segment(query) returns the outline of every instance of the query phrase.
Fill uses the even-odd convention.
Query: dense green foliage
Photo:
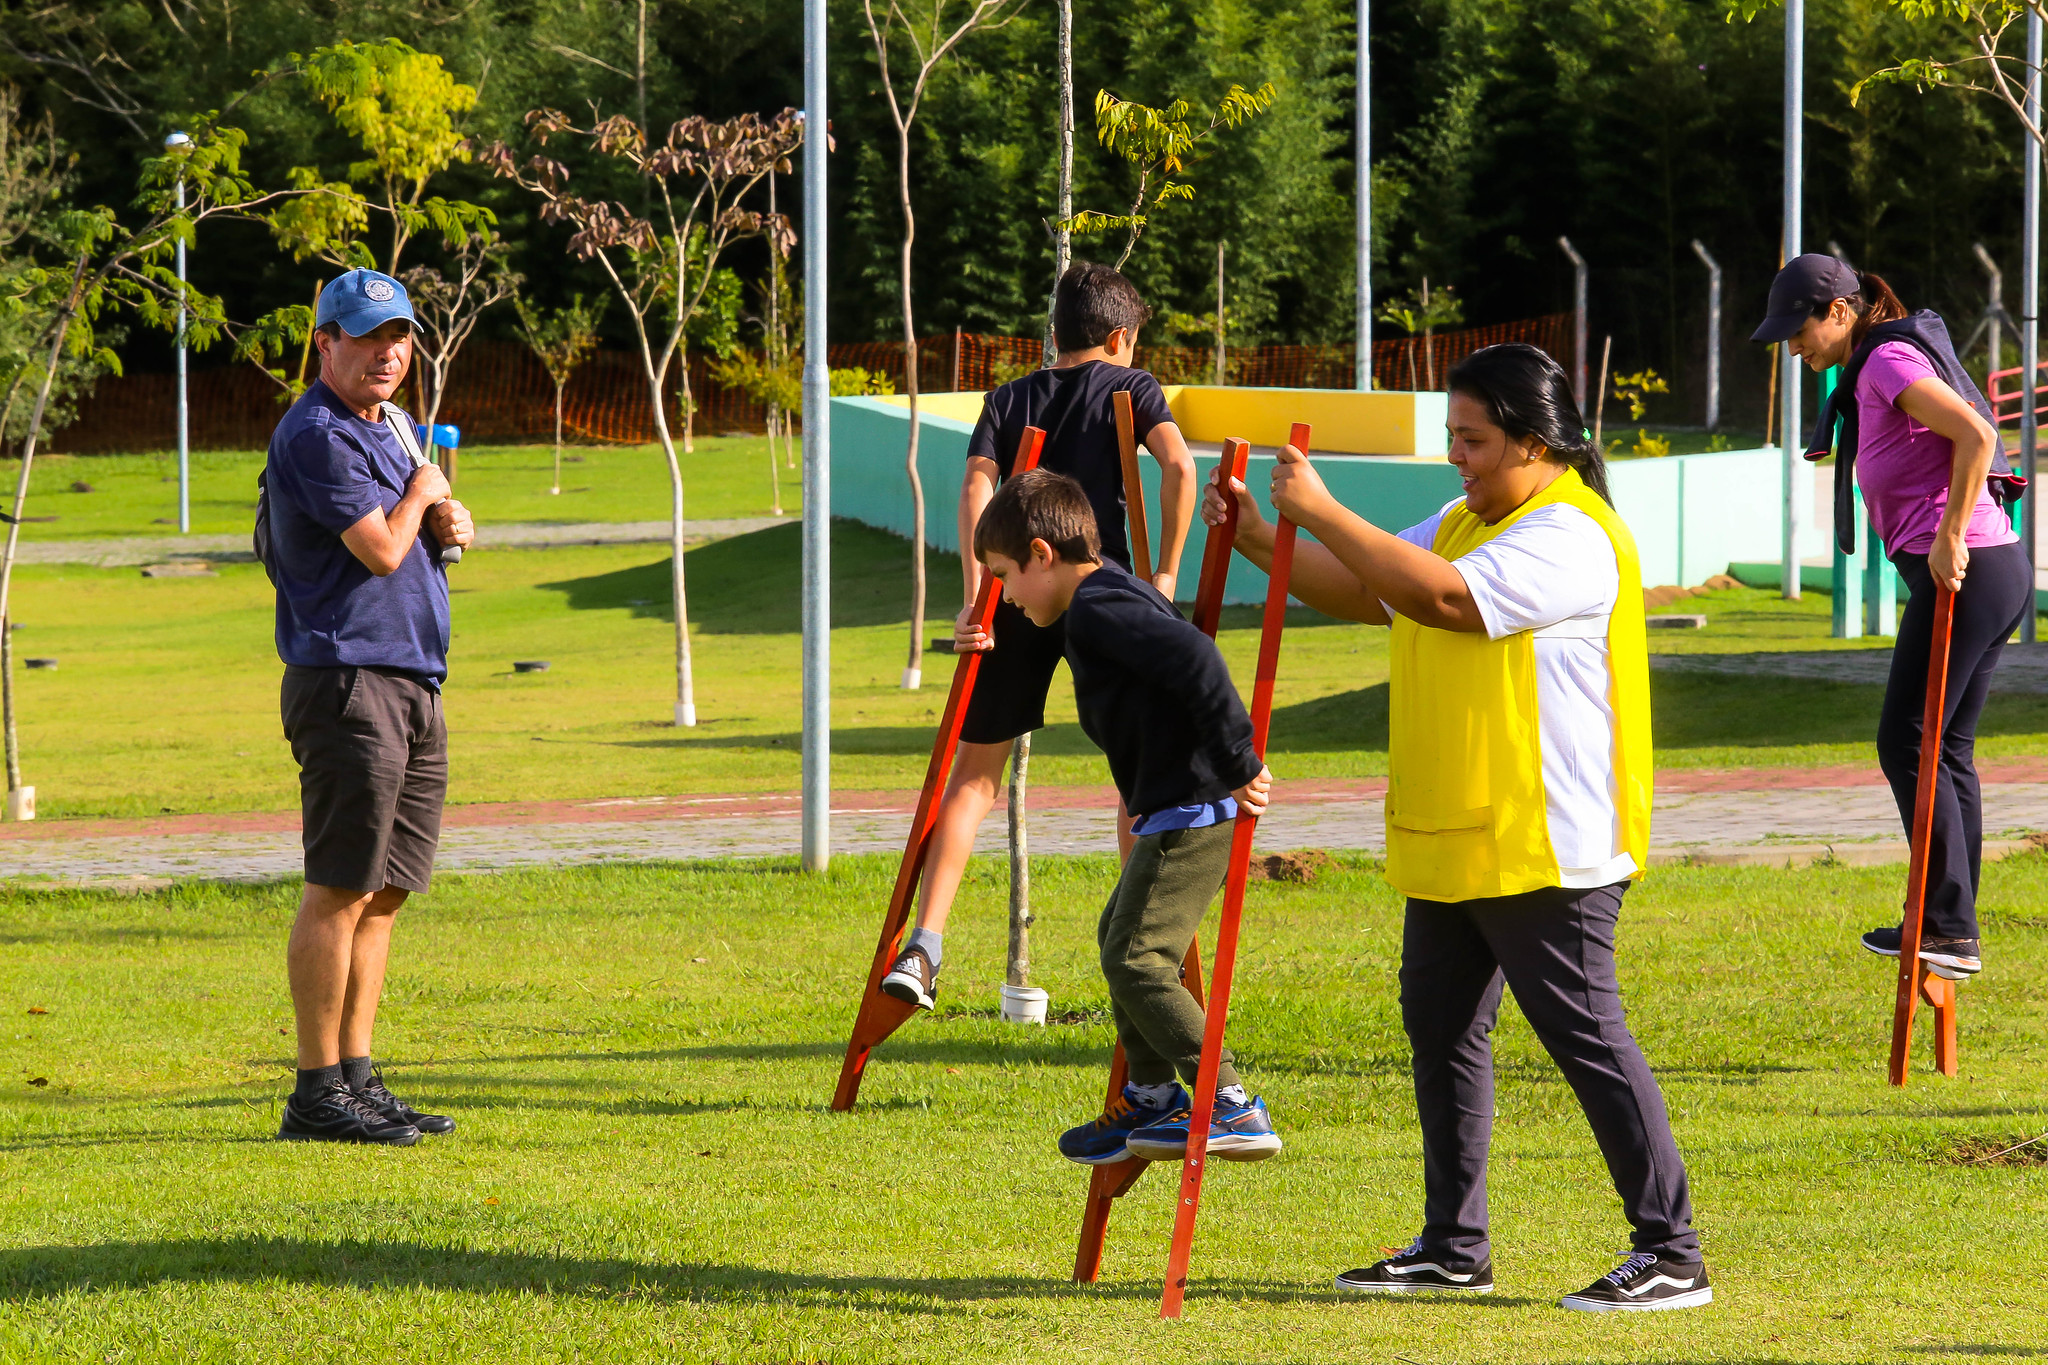
[[[1705,287],[1689,242],[1698,236],[1727,266],[1728,410],[1739,420],[1762,408],[1762,350],[1741,344],[1778,251],[1782,30],[1777,10],[1731,23],[1722,0],[1396,0],[1374,6],[1377,289],[1406,294],[1424,277],[1455,287],[1475,323],[1565,307],[1571,279],[1555,238],[1568,233],[1593,265],[1594,334],[1614,333],[1616,365],[1676,376],[1655,417],[1696,421]],[[1342,0],[1140,0],[1076,7],[1077,205],[1117,204],[1127,190],[1127,170],[1093,140],[1087,114],[1099,89],[1154,104],[1273,81],[1277,104],[1189,169],[1198,198],[1161,216],[1131,265],[1155,305],[1193,317],[1213,312],[1215,241],[1228,241],[1233,341],[1349,339],[1353,10]],[[228,100],[256,71],[338,39],[404,38],[480,92],[466,131],[525,145],[521,117],[532,106],[637,113],[633,0],[344,1],[313,7],[286,0],[83,0],[67,7],[7,5],[0,68],[84,157],[74,193],[80,203],[127,204],[140,162],[166,130]],[[1857,265],[1884,271],[1910,303],[1942,307],[1965,334],[1983,298],[1973,239],[2014,264],[2020,142],[2016,121],[1988,98],[1876,85],[1851,107],[1854,82],[1905,55],[1965,51],[1964,33],[1943,19],[1911,20],[1879,0],[1818,0],[1808,6],[1808,244],[1836,241]],[[1053,9],[1033,3],[997,31],[975,35],[940,70],[914,133],[920,327],[1035,334],[1049,280],[1054,164]],[[858,7],[833,0],[834,333],[844,339],[887,339],[896,318],[893,135]],[[799,0],[650,0],[645,101],[655,127],[684,114],[770,113],[800,98]],[[277,81],[238,110],[258,183],[281,184],[290,166],[343,167],[363,154],[298,80]],[[308,281],[256,228],[224,226],[202,240],[192,262],[197,286],[226,295],[243,318],[306,297]],[[538,224],[530,199],[458,162],[436,184],[496,209],[543,304],[603,285],[562,253],[566,229]],[[639,205],[642,189],[579,163],[579,189]],[[755,243],[733,261],[746,274],[764,273],[766,253]]]

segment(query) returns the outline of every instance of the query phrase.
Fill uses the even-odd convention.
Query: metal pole
[[[1355,154],[1355,388],[1364,392],[1372,388],[1371,206],[1369,0],[1356,0],[1355,101],[1354,120]]]
[[[175,246],[175,271],[178,282],[178,311],[175,348],[177,477],[178,481],[178,528],[181,535],[190,531],[189,467],[189,421],[187,367],[186,306],[186,244],[181,238]],[[166,149],[190,144],[189,136],[181,132],[174,132],[165,139]],[[186,206],[185,184],[181,174],[176,185],[176,205],[181,215]]]
[[[1788,600],[1800,599],[1802,511],[1811,504],[1812,477],[1801,456],[1799,363],[1787,343],[1781,347],[1780,432],[1783,507],[1782,512],[1781,595]],[[1782,261],[1789,262],[1801,254],[1803,162],[1803,0],[1786,0],[1784,37]]]
[[[803,800],[802,866],[805,871],[824,871],[830,858],[830,408],[827,345],[827,153],[830,134],[826,108],[827,0],[804,0],[804,123],[803,174],[805,353],[802,380],[804,399],[803,446],[802,607],[802,778]]]
[[[1708,314],[1706,341],[1706,428],[1710,433],[1718,429],[1720,410],[1720,367],[1722,272],[1717,262],[1698,239],[1692,239],[1692,248],[1709,271]]]
[[[1586,381],[1587,375],[1588,317],[1588,272],[1586,263],[1567,238],[1562,236],[1557,240],[1574,267],[1574,349],[1575,365],[1573,383],[1574,397],[1583,419],[1586,412],[1587,394]]]
[[[2038,304],[2040,289],[2040,226],[2042,157],[2040,147],[2030,138],[2027,142],[2023,185],[2021,337],[2023,375],[2020,438],[2023,474],[2029,482],[2022,504],[2021,532],[2031,570],[2037,563],[2037,401],[2039,350]],[[2026,44],[2028,71],[2025,112],[2029,124],[2039,129],[2042,114],[2041,71],[2043,52],[2043,26],[2040,12],[2028,9]],[[2022,617],[2021,638],[2024,643],[2035,643],[2037,635],[2036,611],[2027,610]]]
[[[1987,334],[1987,389],[1991,378],[2001,369],[2002,355],[2003,278],[2001,269],[1980,241],[1973,244],[1973,250],[1987,276],[1987,303],[1983,316],[1983,327]]]

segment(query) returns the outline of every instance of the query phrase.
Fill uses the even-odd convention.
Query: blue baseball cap
[[[375,270],[361,268],[348,271],[326,285],[320,293],[315,327],[334,322],[351,337],[362,337],[390,320],[402,318],[417,329],[417,322],[405,288],[398,280]]]

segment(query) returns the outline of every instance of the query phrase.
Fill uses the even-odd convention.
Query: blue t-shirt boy
[[[424,528],[395,572],[379,578],[344,543],[340,534],[379,508],[389,517],[404,494],[414,468],[388,424],[364,421],[318,380],[288,410],[271,438],[266,473],[277,596],[275,636],[279,655],[285,664],[312,667],[363,666],[401,671],[436,689],[446,676],[450,625],[448,589],[434,536]]]

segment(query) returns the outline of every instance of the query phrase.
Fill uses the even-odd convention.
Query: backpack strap
[[[413,418],[394,402],[384,401],[380,406],[385,423],[390,426],[403,451],[416,467],[425,465],[428,461],[418,442]]]

